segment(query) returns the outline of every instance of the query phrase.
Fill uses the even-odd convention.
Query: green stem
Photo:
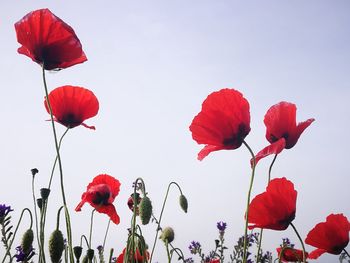
[[[110,225],[111,220],[109,219],[105,234],[103,244],[103,250],[105,247],[106,240]]]
[[[74,261],[74,257],[72,245],[72,236],[70,218],[69,213],[67,208],[67,204],[65,195],[63,179],[63,172],[61,158],[59,150],[59,145],[58,143],[56,131],[51,104],[49,98],[48,90],[46,80],[44,63],[42,66],[42,73],[43,81],[45,92],[45,96],[50,115],[51,119],[52,128],[54,137],[54,140],[56,151],[59,166],[60,176],[60,181],[63,203],[65,210],[66,226],[68,241],[70,260],[73,263]]]
[[[257,255],[257,259],[259,262],[259,259],[261,251],[262,242],[263,234],[263,229],[260,229],[259,241],[258,246]],[[268,174],[268,181],[267,183],[268,185],[271,179],[271,176],[272,168],[276,160],[278,154],[275,154],[273,159],[269,167]]]
[[[245,224],[244,237],[243,256],[243,263],[245,263],[247,259],[247,248],[248,250],[247,243],[247,235],[248,227],[249,209],[250,201],[253,184],[254,180],[256,163],[255,156],[252,150],[247,143],[243,140],[243,144],[246,146],[250,153],[252,157],[253,162],[252,163],[252,170],[249,188],[247,198],[246,213]]]
[[[94,213],[96,209],[93,209],[91,215],[90,225],[89,240],[89,244],[88,246],[90,250],[91,248],[91,243],[92,235],[93,223],[93,219]]]
[[[303,241],[296,228],[293,224],[294,223],[290,223],[290,224],[294,230],[301,244],[303,252],[303,262],[306,262],[306,258],[305,253],[306,255],[305,251],[305,247]]]
[[[171,261],[171,258],[168,245],[168,241],[166,239],[165,243],[167,254],[168,259],[168,263],[172,262]]]
[[[343,250],[348,257],[350,258],[350,254],[345,250],[345,247]]]
[[[38,217],[36,203],[35,190],[34,183],[35,175],[33,175],[32,178],[32,193],[34,205],[35,222],[36,230],[36,234],[39,250],[39,263],[43,262],[42,261],[43,246],[42,245],[40,241],[39,235],[38,224]]]
[[[60,214],[61,210],[62,210],[63,206],[61,206],[58,211],[57,216],[56,226],[56,230],[59,230]]]
[[[158,238],[158,234],[161,229],[160,226],[163,214],[170,189],[171,185],[174,184],[176,185],[179,190],[181,195],[182,195],[182,191],[180,186],[175,182],[170,182],[172,183],[169,183],[165,197],[163,203],[160,215],[158,220],[157,221],[157,227],[156,234],[154,240],[154,241],[150,258],[150,262],[152,262],[152,258],[154,253],[155,248]]]

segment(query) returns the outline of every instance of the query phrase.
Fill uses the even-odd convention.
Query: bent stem
[[[294,223],[290,223],[290,224],[294,230],[301,244],[303,252],[303,262],[306,262],[306,258],[305,253],[306,255],[305,251],[305,247],[303,241],[296,228],[293,224]]]
[[[257,254],[257,260],[259,260],[261,249],[263,234],[263,230],[261,227],[260,231],[258,247]],[[267,183],[268,185],[271,179],[272,168],[276,160],[278,154],[275,154],[273,159],[269,167],[268,174],[268,179]]]
[[[249,211],[249,207],[251,195],[251,191],[252,191],[255,173],[256,162],[254,153],[253,152],[247,143],[243,140],[243,144],[246,146],[250,153],[252,157],[252,170],[249,188],[247,198],[247,202],[245,220],[244,241],[243,254],[243,263],[245,263],[247,259],[247,239],[248,223]]]
[[[165,207],[166,202],[167,200],[171,185],[175,184],[179,190],[181,195],[182,195],[182,191],[180,186],[175,182],[174,181],[170,183],[169,183],[165,197],[163,203],[160,215],[158,220],[155,221],[157,221],[157,225],[156,234],[154,240],[151,254],[150,258],[150,262],[152,262],[152,258],[154,253],[155,248],[158,238],[158,234],[161,229],[160,225],[161,223],[162,218]]]
[[[70,218],[68,210],[67,205],[64,188],[63,177],[63,172],[61,159],[57,137],[54,118],[53,119],[53,114],[51,104],[49,98],[48,90],[46,80],[44,63],[42,66],[42,73],[43,81],[45,92],[45,98],[49,110],[51,123],[54,137],[54,141],[56,150],[57,158],[59,166],[60,176],[60,181],[61,189],[63,204],[65,210],[66,226],[68,241],[69,253],[71,262],[74,262],[74,258],[72,244],[72,236]]]

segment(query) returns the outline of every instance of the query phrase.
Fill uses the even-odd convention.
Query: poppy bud
[[[40,191],[40,195],[41,193],[42,200],[46,201],[48,198],[50,193],[50,189],[46,188],[41,188]]]
[[[28,229],[24,234],[22,238],[21,247],[24,253],[28,255],[32,248],[33,238],[34,240],[34,234],[32,229]]]
[[[179,200],[180,206],[185,213],[187,213],[188,207],[188,202],[186,197],[182,194],[181,194],[179,198]]]
[[[73,249],[74,254],[77,261],[78,263],[79,261],[79,260],[82,254],[82,247],[80,246],[75,246]]]
[[[39,198],[35,201],[37,201],[37,204],[40,209],[42,209],[43,205],[43,199],[41,198]]]
[[[87,256],[88,260],[92,261],[94,257],[94,250],[92,249],[88,249],[87,252]]]
[[[37,168],[33,168],[32,170],[31,168],[31,172],[33,177],[39,172]]]
[[[168,227],[164,228],[159,238],[164,242],[171,243],[174,239],[174,231],[171,227]]]
[[[141,222],[144,225],[148,224],[150,220],[152,213],[152,207],[151,200],[146,196],[144,197],[143,197],[140,204],[140,208],[139,210]]]
[[[49,252],[52,263],[59,263],[64,249],[64,240],[62,232],[59,230],[55,230],[51,235],[49,241]]]

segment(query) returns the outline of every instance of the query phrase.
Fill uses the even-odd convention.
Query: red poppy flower
[[[308,234],[305,240],[305,244],[306,243],[317,248],[317,249],[311,252],[309,258],[312,259],[316,259],[320,256],[326,252],[332,254],[339,255],[342,251],[349,243],[349,239],[350,223],[346,217],[342,214],[331,214],[326,218],[326,222],[322,222],[317,224]]]
[[[136,249],[136,253],[134,255],[134,259],[135,259],[137,263],[141,263],[145,261],[145,255],[148,260],[149,256],[149,252],[147,251],[144,252],[142,256],[139,250],[140,249]],[[124,248],[122,253],[118,256],[116,263],[123,263],[125,255],[126,249],[127,248]],[[130,261],[131,263],[131,260]]]
[[[132,193],[128,199],[127,204],[129,208],[133,213],[134,209],[134,192],[133,195]],[[142,199],[141,198],[139,193],[136,193],[135,197],[136,201],[136,210],[135,208],[136,215],[139,215],[139,206]]]
[[[265,192],[256,196],[250,204],[248,218],[248,222],[253,225],[248,226],[251,229],[256,228],[262,228],[276,230],[285,230],[294,219],[296,212],[296,206],[297,192],[294,188],[293,183],[285,178],[277,178],[270,181]]]
[[[97,115],[99,108],[99,103],[96,97],[93,92],[87,89],[81,87],[71,86],[63,86],[57,88],[50,92],[49,97],[50,105],[51,103],[52,112],[55,118],[54,120],[69,128],[73,128],[80,125],[92,129],[96,128],[93,126],[88,126],[83,122],[88,119]],[[44,102],[46,110],[49,114],[49,110],[46,99]]]
[[[302,262],[303,258],[303,251],[301,250],[287,247],[283,249],[283,253],[281,257],[282,262]],[[282,251],[282,248],[280,247],[276,249],[277,251],[278,256],[279,258]],[[309,253],[305,252],[305,257],[308,258],[308,254]]]
[[[250,131],[250,120],[249,103],[243,96],[241,93],[233,89],[225,89],[211,93],[205,100],[202,105],[202,110],[193,120],[190,126],[190,130],[193,138],[198,144],[207,144],[198,154],[198,159],[201,160],[207,156],[211,152],[225,149],[228,150],[239,148],[243,141]]]
[[[210,263],[220,263],[220,259],[213,259],[208,262]]]
[[[18,50],[19,53],[28,56],[35,62],[41,65],[47,70],[67,68],[76,64],[85,62],[87,59],[84,53],[80,42],[73,29],[63,21],[52,13],[49,9],[40,9],[29,13],[16,23],[15,26],[17,37],[17,41],[22,45]]]
[[[107,214],[110,218],[115,224],[119,224],[120,219],[117,213],[113,204],[115,198],[118,194],[120,189],[120,182],[112,176],[105,174],[100,174],[94,178],[92,182],[87,186],[87,191],[83,193],[81,201],[75,209],[75,211],[81,211],[82,206],[87,202],[99,212]]]
[[[277,104],[272,106],[267,112],[265,116],[264,121],[266,128],[266,138],[271,144],[259,152],[256,156],[256,163],[261,159],[269,155],[274,154],[278,154],[284,149],[289,149],[293,147],[297,142],[300,136],[303,132],[314,120],[313,117],[307,120],[296,125],[296,105],[288,102],[281,102]]]

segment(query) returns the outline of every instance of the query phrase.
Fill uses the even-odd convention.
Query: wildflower
[[[93,92],[87,89],[81,87],[73,86],[65,86],[59,87],[50,92],[48,97],[51,107],[53,116],[55,117],[54,120],[68,128],[73,128],[80,125],[91,129],[95,129],[95,127],[86,125],[84,121],[97,115],[99,108],[99,103],[96,97]],[[50,113],[48,105],[45,98],[44,104],[46,109],[48,113]]]
[[[35,249],[31,246],[28,252],[24,252],[21,246],[17,246],[16,249],[16,254],[13,256],[16,258],[16,262],[28,262],[35,254]]]
[[[296,105],[291,103],[282,101],[282,102],[272,106],[267,112],[264,118],[264,122],[266,127],[266,138],[271,144],[260,151],[255,157],[256,163],[261,159],[269,155],[274,154],[278,154],[284,149],[289,149],[293,147],[297,142],[300,136],[303,132],[315,119],[311,118],[303,122],[296,124]]]
[[[193,138],[198,144],[203,144],[207,145],[198,153],[198,159],[201,160],[205,158],[211,152],[225,149],[226,150],[230,150],[239,148],[250,131],[250,122],[249,103],[243,96],[241,93],[233,89],[225,89],[212,93],[203,101],[201,112],[196,116],[194,118],[190,126],[190,130]]]
[[[201,249],[201,245],[200,243],[196,241],[192,241],[189,246],[188,248],[189,248],[191,254],[195,254],[200,253]]]
[[[12,207],[10,206],[6,206],[5,204],[1,204],[3,205],[0,205],[0,223],[3,222],[3,221],[8,214],[10,212],[14,210],[10,208]]]
[[[218,222],[217,223],[217,227],[220,232],[224,232],[226,228],[227,224],[225,222],[221,221],[220,221]]]
[[[75,211],[81,211],[81,207],[87,202],[99,212],[107,214],[110,218],[115,224],[119,224],[120,219],[117,213],[113,204],[115,197],[119,194],[120,186],[120,182],[112,176],[105,174],[100,174],[94,178],[92,182],[87,186],[87,191],[83,193],[81,201],[75,209]]]
[[[257,195],[252,201],[250,205],[248,219],[249,223],[254,224],[249,226],[250,229],[257,227],[275,230],[285,230],[294,219],[295,218],[296,208],[297,191],[293,189],[294,187],[293,183],[289,181],[285,178],[278,178],[271,180],[264,193]]]
[[[145,251],[141,254],[138,248],[137,248],[135,253],[134,254],[134,259],[136,262],[134,263],[140,263],[144,262],[147,257],[148,260],[149,256],[149,252],[147,251]],[[124,248],[122,252],[118,257],[116,261],[116,263],[123,263],[124,261],[125,254],[126,252],[126,248]],[[133,262],[130,255],[129,259],[131,260],[126,262]]]
[[[350,223],[346,217],[342,214],[331,214],[326,218],[326,222],[322,222],[317,224],[308,234],[305,240],[305,243],[318,248],[310,253],[308,258],[312,259],[316,259],[320,256],[325,253],[331,253],[329,254],[339,255],[342,251],[349,243],[349,239]]]
[[[303,251],[298,249],[296,249],[289,247],[280,247],[276,249],[279,258],[281,258],[282,262],[302,262],[303,258]],[[306,251],[305,255],[306,259],[308,257],[308,253]],[[282,252],[282,256],[281,254]]]
[[[22,45],[18,50],[19,53],[27,56],[37,63],[44,66],[46,70],[60,69],[67,68],[76,64],[85,62],[87,59],[84,53],[80,42],[73,29],[63,21],[52,13],[49,9],[40,9],[29,13],[16,23],[15,26],[17,37],[17,41]]]
[[[128,199],[127,204],[130,210],[133,211],[134,209],[134,193],[132,193]],[[136,210],[135,208],[136,215],[139,215],[139,205],[141,201],[141,198],[139,193],[136,193],[135,198],[137,204],[136,206]]]

